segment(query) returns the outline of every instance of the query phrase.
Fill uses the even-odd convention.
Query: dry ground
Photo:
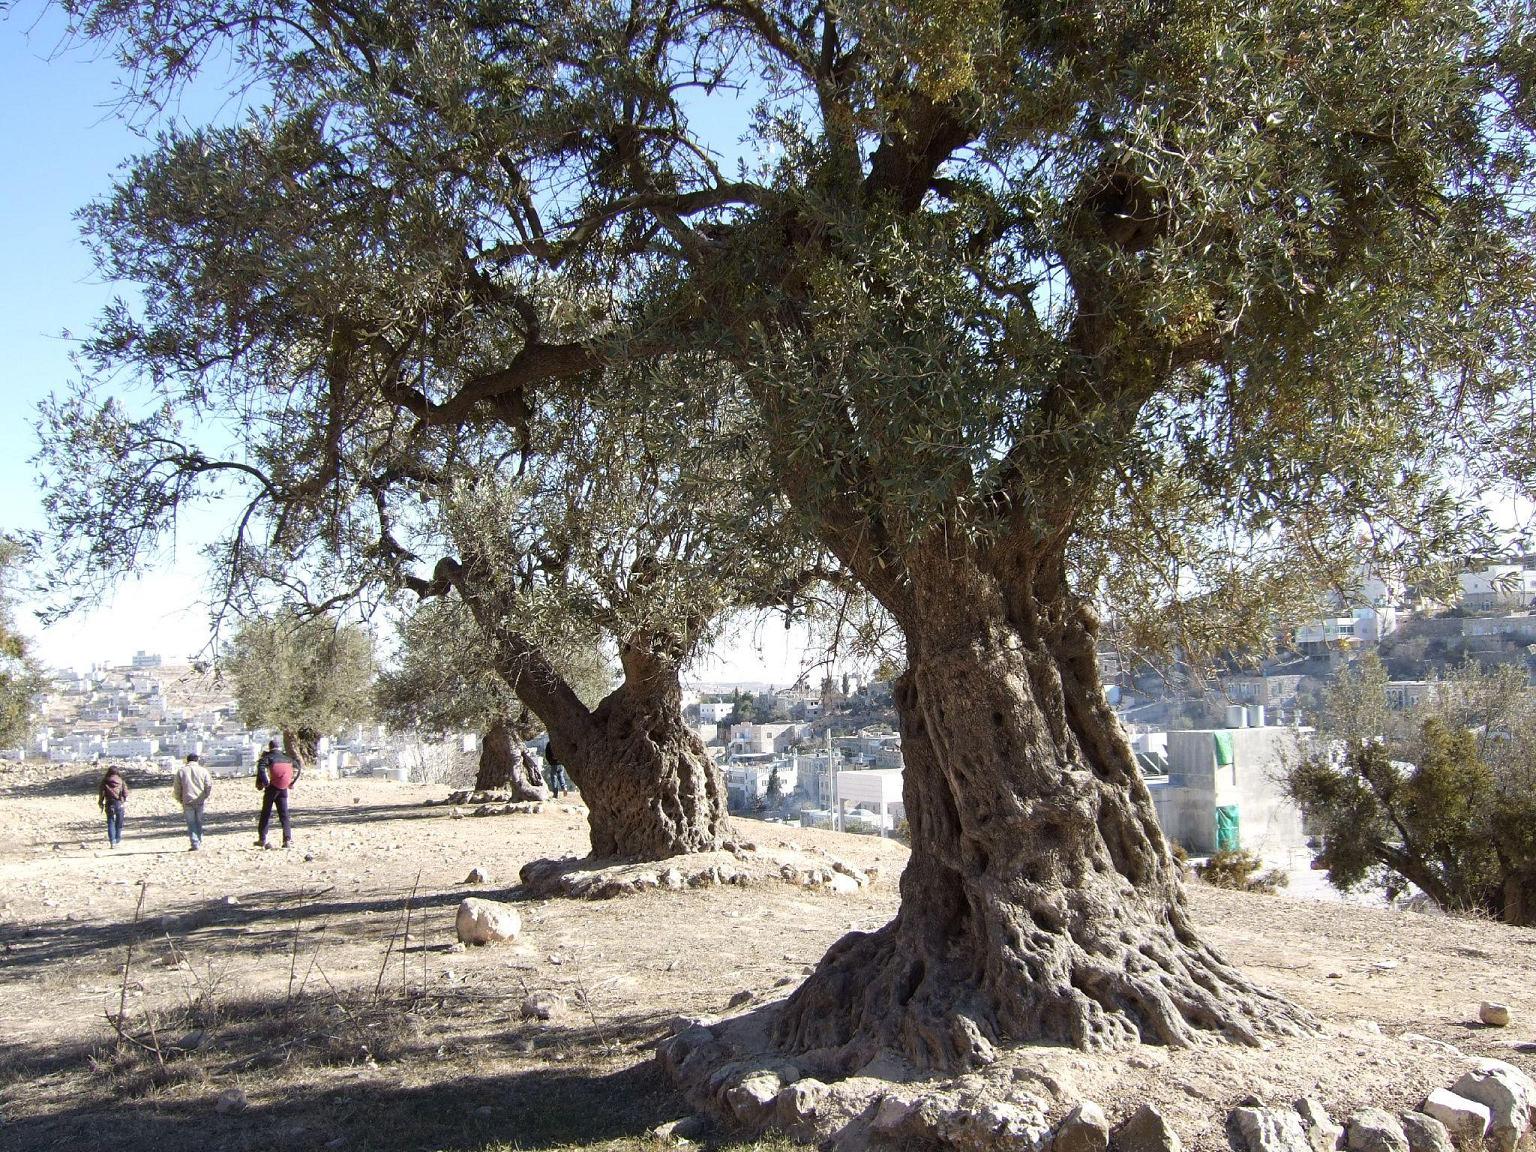
[[[256,793],[248,781],[221,781],[211,802],[207,851],[190,854],[165,781],[136,780],[123,847],[107,852],[88,771],[31,769],[0,786],[0,1150],[450,1150],[577,1149],[634,1152],[663,1146],[648,1131],[689,1111],[655,1069],[650,1053],[676,1015],[719,1015],[743,991],[759,1002],[783,994],[844,930],[881,925],[894,911],[902,848],[876,839],[744,823],[744,835],[769,848],[789,842],[883,872],[878,886],[842,897],[775,884],[646,894],[602,903],[524,900],[515,885],[518,866],[532,857],[581,854],[584,820],[564,811],[460,820],[422,802],[443,790],[370,781],[303,782],[295,793],[296,848],[263,852],[253,848]],[[1209,939],[1251,974],[1317,1013],[1325,1037],[1254,1053],[1217,1048],[1170,1053],[1150,1048],[1098,1060],[1053,1048],[1018,1053],[1009,1072],[1063,1109],[1078,1095],[1097,1099],[1114,1119],[1149,1098],[1168,1109],[1189,1146],[1220,1149],[1225,1108],[1249,1093],[1280,1099],[1314,1091],[1338,1113],[1365,1102],[1404,1105],[1453,1074],[1455,1062],[1409,1032],[1536,1069],[1536,933],[1490,924],[1195,888],[1192,903]],[[519,902],[525,932],[517,945],[453,952],[453,916],[474,865],[491,873],[483,894]],[[524,997],[544,991],[563,997],[568,1009],[548,1023],[521,1019]],[[1479,998],[1510,1001],[1515,1024],[1501,1031],[1475,1025]],[[110,1019],[122,1001],[130,1039],[119,1045]],[[244,1093],[244,1110],[216,1109],[228,1089]]]

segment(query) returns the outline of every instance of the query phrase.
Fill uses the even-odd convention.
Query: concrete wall
[[[1157,815],[1166,836],[1196,856],[1215,852],[1215,809],[1235,804],[1239,811],[1240,847],[1270,858],[1281,858],[1304,840],[1301,811],[1285,796],[1279,777],[1297,755],[1308,730],[1289,727],[1184,730],[1168,732],[1168,780],[1148,782]],[[1234,755],[1232,765],[1217,766],[1214,736],[1219,730],[1231,735]]]

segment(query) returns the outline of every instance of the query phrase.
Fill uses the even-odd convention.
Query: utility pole
[[[833,748],[831,725],[829,719],[826,736],[827,740],[826,745],[829,776],[829,791],[831,796],[835,830],[843,832],[843,820]]]

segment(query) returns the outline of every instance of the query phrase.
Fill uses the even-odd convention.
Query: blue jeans
[[[183,804],[184,816],[191,845],[196,848],[201,848],[203,840],[202,819],[206,801],[193,804]]]
[[[106,805],[106,817],[109,845],[115,847],[121,840],[125,809],[122,801],[109,800]]]

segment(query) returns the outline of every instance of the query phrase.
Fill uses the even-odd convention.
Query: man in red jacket
[[[298,780],[299,770],[293,758],[279,748],[276,740],[271,740],[266,752],[259,758],[257,768],[257,783],[263,790],[263,800],[258,825],[257,847],[271,848],[267,840],[267,832],[273,807],[277,809],[283,835],[282,848],[291,848],[292,839],[288,801],[289,790]]]

